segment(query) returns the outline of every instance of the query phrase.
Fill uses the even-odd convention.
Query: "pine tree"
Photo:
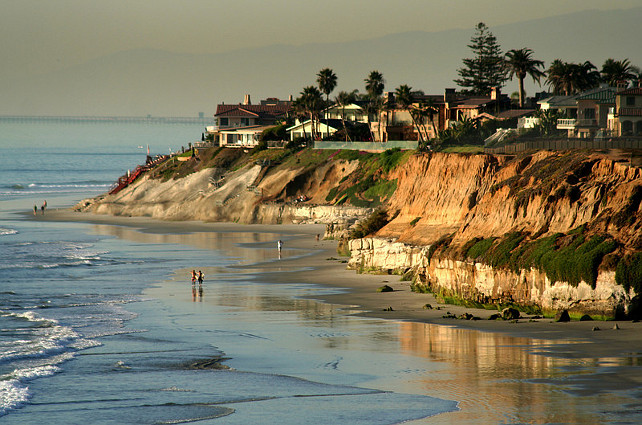
[[[489,31],[487,26],[481,21],[476,27],[476,34],[471,38],[471,42],[468,46],[474,54],[474,58],[469,58],[463,59],[464,66],[457,71],[461,78],[453,81],[465,90],[465,92],[472,94],[485,96],[489,95],[492,87],[502,87],[507,78],[506,75],[501,47],[498,43],[496,37]]]

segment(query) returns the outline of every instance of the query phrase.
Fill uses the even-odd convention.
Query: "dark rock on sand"
[[[501,311],[501,317],[505,320],[516,320],[520,318],[520,312],[516,309],[511,307],[507,307]]]
[[[555,317],[555,321],[558,322],[570,322],[571,319],[567,310],[563,310],[563,311],[557,313]]]

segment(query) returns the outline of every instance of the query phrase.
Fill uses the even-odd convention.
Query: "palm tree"
[[[315,86],[306,86],[301,93],[300,100],[301,105],[307,113],[311,121],[312,137],[313,141],[316,140],[316,119],[323,108],[323,100],[321,92]]]
[[[602,81],[609,84],[609,86],[616,87],[621,82],[627,82],[636,78],[635,70],[628,59],[620,60],[617,61],[609,57],[604,63],[601,70],[601,75]]]
[[[383,142],[381,135],[381,112],[385,106],[382,96],[385,86],[385,81],[382,74],[378,70],[374,70],[369,73],[367,78],[364,80],[367,99],[366,108],[368,126],[371,132],[371,136],[373,140],[375,139],[371,129],[370,114],[377,114],[377,122],[379,122],[378,129],[380,140]]]
[[[366,79],[364,79],[366,91],[371,97],[377,97],[382,96],[385,85],[385,81],[382,74],[376,70],[371,71]]]
[[[423,137],[422,133],[417,124],[415,111],[413,107],[413,102],[414,100],[411,87],[405,84],[398,87],[395,91],[395,99],[398,106],[402,109],[406,110],[410,115],[413,122],[413,126],[418,129],[419,141],[423,143]]]
[[[596,68],[591,62],[587,61],[581,64],[569,63],[556,59],[552,63],[547,72],[547,84],[552,87],[554,94],[563,94],[569,96],[595,87],[599,84],[600,76]]]
[[[326,97],[326,107],[330,105],[329,98],[330,93],[334,90],[337,85],[337,77],[333,70],[329,68],[323,68],[317,75],[317,82],[319,89]]]
[[[544,72],[538,68],[543,68],[545,62],[531,58],[533,51],[527,48],[509,50],[506,54],[505,64],[510,80],[515,76],[519,79],[519,107],[523,109],[524,103],[524,79],[530,75],[533,80],[539,84],[541,77],[545,76]]]
[[[346,139],[346,143],[349,139],[349,135],[345,123],[345,106],[351,105],[351,104],[355,103],[357,95],[357,90],[353,90],[352,92],[340,91],[336,98],[336,103],[340,106],[342,111],[341,115],[341,119]]]

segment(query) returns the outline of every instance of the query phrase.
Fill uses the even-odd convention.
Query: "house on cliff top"
[[[246,94],[243,103],[235,104],[218,104],[215,116],[215,126],[207,127],[207,134],[213,136],[214,144],[220,146],[255,146],[262,131],[269,127],[273,126],[278,122],[286,119],[292,108],[292,100],[280,100],[276,98],[270,98],[263,100],[258,104],[251,104],[250,94]]]

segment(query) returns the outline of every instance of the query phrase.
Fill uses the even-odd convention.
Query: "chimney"
[[[499,100],[499,99],[501,95],[501,88],[499,87],[492,87],[490,96],[491,100]]]
[[[250,94],[245,94],[243,105],[251,105],[251,103]]]
[[[290,94],[288,99],[290,102],[293,101],[293,97],[292,94]]]
[[[444,98],[444,102],[450,102],[453,100],[454,100],[456,89],[454,88],[447,88],[445,89]]]

